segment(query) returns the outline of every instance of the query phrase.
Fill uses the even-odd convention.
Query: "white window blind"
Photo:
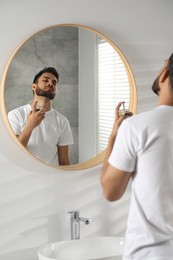
[[[98,153],[106,149],[108,138],[111,132],[115,116],[115,108],[117,104],[121,101],[125,101],[125,108],[128,109],[129,107],[129,101],[130,93],[128,77],[125,67],[119,55],[110,43],[109,43],[102,38],[98,37],[97,40],[97,56],[98,62],[97,73],[98,77],[97,82],[97,112],[98,110],[97,119],[97,149],[97,153]]]

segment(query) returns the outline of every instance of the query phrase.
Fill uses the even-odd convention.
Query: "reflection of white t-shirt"
[[[129,172],[135,172],[132,182],[132,195],[130,209],[127,226],[126,237],[126,242],[124,256],[124,260],[173,260],[173,107],[162,105],[151,111],[134,116],[123,121],[119,129],[112,153],[109,159],[110,164],[119,169]]]
[[[51,108],[51,110],[45,113],[45,117],[41,123],[33,130],[27,146],[27,149],[35,156],[39,159],[49,164],[58,165],[58,161],[57,146],[63,146],[73,144],[73,139],[71,129],[68,121],[62,114]],[[16,135],[20,135],[26,123],[28,115],[31,111],[31,107],[28,103],[27,105],[22,106],[13,110],[8,113],[8,118],[11,126],[13,130]]]

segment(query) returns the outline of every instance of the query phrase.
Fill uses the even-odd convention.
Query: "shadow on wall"
[[[38,260],[37,253],[37,248],[31,248],[29,249],[25,249],[17,251],[14,251],[6,254],[0,255],[0,260],[18,259],[19,260]]]
[[[8,162],[4,162],[0,174],[1,190],[0,188],[1,202],[0,235],[4,238],[0,240],[0,260],[38,260],[37,255],[37,250],[40,245],[56,241],[70,240],[70,217],[67,212],[71,210],[79,210],[82,217],[92,218],[91,225],[85,225],[81,222],[81,238],[97,236],[124,236],[124,232],[126,227],[126,220],[128,212],[128,207],[130,199],[130,189],[121,200],[113,203],[107,202],[103,197],[99,179],[100,165],[96,167],[94,171],[90,169],[80,172],[70,173],[65,175],[61,174],[39,174],[27,172],[20,168],[13,166],[13,172]]]

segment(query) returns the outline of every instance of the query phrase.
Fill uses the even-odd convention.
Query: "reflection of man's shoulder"
[[[31,107],[28,103],[27,105],[23,105],[13,109],[14,110],[9,111],[8,115],[8,119],[11,120],[15,120],[13,119],[20,120],[26,120],[27,117],[31,110]]]
[[[17,108],[15,109],[19,111],[27,112],[31,110],[31,105],[30,104],[27,104],[20,106]]]
[[[8,113],[11,114],[20,114],[23,113],[21,114],[25,113],[29,113],[31,109],[31,106],[28,104],[20,106],[16,108],[15,108]]]
[[[53,112],[55,116],[59,119],[64,121],[68,121],[68,119],[62,114],[58,111],[54,109],[52,109]]]

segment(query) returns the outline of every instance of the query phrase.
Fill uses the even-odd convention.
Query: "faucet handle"
[[[79,211],[77,210],[74,210],[67,212],[72,215],[70,216],[74,218],[79,217]]]

